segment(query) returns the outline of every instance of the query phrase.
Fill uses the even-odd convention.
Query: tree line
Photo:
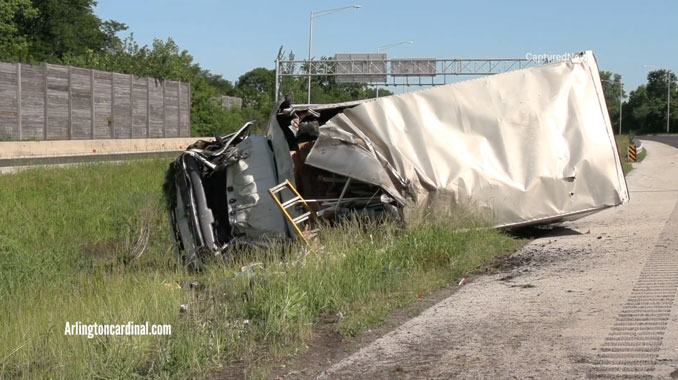
[[[249,120],[256,120],[260,128],[264,126],[274,103],[275,73],[273,69],[258,67],[244,74],[234,83],[200,66],[187,51],[182,49],[169,37],[166,41],[155,39],[151,45],[140,46],[131,35],[121,39],[118,34],[128,30],[128,25],[114,20],[102,20],[94,14],[95,0],[3,0],[0,4],[0,60],[37,64],[43,62],[69,65],[186,82],[191,84],[191,114],[192,134],[204,136],[217,132],[223,134],[233,131]],[[620,109],[620,97],[625,98],[620,75],[602,70],[603,86],[609,112],[616,131],[621,115],[624,132],[650,133],[665,131],[666,121],[667,76],[671,83],[671,123],[678,128],[678,87],[675,74],[662,70],[656,70],[648,73],[648,82],[632,91]],[[312,79],[313,102],[328,103],[370,98],[375,96],[375,90],[363,84],[338,84],[332,76],[320,76]],[[284,77],[282,88],[298,102],[305,102],[307,86],[306,78]],[[221,106],[220,95],[236,96],[243,99],[243,107],[226,109]],[[281,46],[277,59],[294,60],[293,52],[285,53]],[[381,95],[390,95],[390,91],[380,90]]]
[[[670,94],[670,131],[675,133],[678,128],[678,86],[676,75],[670,71],[661,69],[648,72],[647,83],[639,86],[630,92],[626,101],[627,94],[622,85],[622,76],[608,71],[601,71],[600,75],[608,110],[615,133],[619,129],[620,107],[621,108],[622,133],[643,134],[661,133],[666,131],[668,98]]]

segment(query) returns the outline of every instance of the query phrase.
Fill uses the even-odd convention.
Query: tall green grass
[[[296,353],[311,336],[315,323],[329,323],[345,336],[352,336],[384,320],[392,310],[417,300],[417,294],[430,292],[479,267],[496,254],[514,249],[515,240],[487,227],[469,212],[462,209],[402,228],[396,223],[375,224],[354,219],[336,228],[326,228],[310,248],[291,243],[241,252],[226,262],[213,262],[201,273],[190,273],[174,262],[161,196],[161,183],[167,160],[157,160],[31,170],[0,177],[0,324],[0,378],[180,378],[203,375],[219,365],[242,361],[249,377],[262,376],[275,359]],[[172,324],[172,335],[163,337],[118,336],[89,338],[63,335],[66,322]],[[134,246],[148,230],[148,246],[142,256],[134,261]]]

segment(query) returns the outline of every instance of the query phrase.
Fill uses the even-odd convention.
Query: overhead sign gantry
[[[544,62],[525,58],[513,59],[483,58],[462,59],[412,58],[389,59],[385,53],[363,53],[359,54],[336,54],[333,58],[317,60],[276,60],[275,99],[276,103],[284,90],[282,78],[287,77],[307,77],[334,76],[337,83],[360,83],[377,86],[433,86],[449,84],[448,77],[464,75],[479,76],[490,75],[539,65]]]

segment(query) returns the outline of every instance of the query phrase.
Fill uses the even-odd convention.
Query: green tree
[[[66,55],[79,55],[86,54],[89,50],[96,51],[102,51],[113,46],[118,43],[116,33],[127,28],[124,24],[117,22],[104,22],[93,13],[93,8],[97,3],[93,0],[32,0],[32,5],[37,11],[36,17],[24,19],[20,29],[23,35],[31,39],[30,46],[31,58],[38,61],[61,62]]]
[[[629,126],[629,130],[633,130],[639,133],[658,133],[666,131],[667,101],[668,83],[667,79],[671,81],[671,110],[670,127],[671,131],[675,131],[678,126],[678,92],[676,80],[676,76],[673,72],[668,72],[668,78],[666,70],[656,70],[649,73],[647,77],[648,81],[647,84],[639,86],[636,90],[630,92],[629,100],[624,111],[625,124]]]
[[[240,76],[235,87],[235,93],[243,99],[244,106],[249,107],[262,103],[272,104],[274,98],[275,76],[275,71],[261,67],[252,70]]]
[[[38,15],[38,11],[33,7],[30,0],[3,0],[0,4],[0,60],[9,61],[28,61],[31,41],[28,35],[24,34],[21,29],[21,26],[31,21]]]
[[[260,67],[252,70],[240,76],[235,86],[235,95],[243,99],[243,117],[248,120],[256,121],[259,131],[262,131],[268,119],[274,104],[275,78],[275,71]]]
[[[100,30],[104,33],[105,37],[105,48],[110,51],[113,51],[119,48],[121,41],[118,35],[119,32],[127,30],[128,26],[126,24],[113,20],[108,20],[101,23]]]

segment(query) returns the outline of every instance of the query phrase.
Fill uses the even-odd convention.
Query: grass
[[[624,174],[626,174],[633,169],[632,162],[628,162],[627,151],[632,137],[628,135],[615,135],[615,138],[620,156],[622,164]],[[646,156],[647,152],[644,150],[639,154],[637,156],[637,162],[642,161]]]
[[[517,241],[489,228],[466,210],[457,210],[449,217],[431,217],[429,223],[414,223],[404,229],[391,222],[379,226],[353,220],[335,229],[325,229],[310,250],[295,244],[248,251],[227,262],[213,263],[202,273],[192,273],[177,265],[170,247],[169,232],[161,198],[161,182],[168,160],[152,160],[112,164],[97,164],[64,168],[37,169],[0,176],[0,332],[0,378],[183,378],[205,375],[219,366],[240,363],[249,377],[262,377],[276,361],[300,351],[320,320],[328,323],[345,336],[352,336],[383,321],[391,311],[417,300],[417,295],[429,293],[482,266],[498,253],[512,251]],[[133,323],[171,324],[172,336],[64,336],[65,322],[76,323]],[[135,247],[148,231],[148,245],[143,255],[134,261]]]

